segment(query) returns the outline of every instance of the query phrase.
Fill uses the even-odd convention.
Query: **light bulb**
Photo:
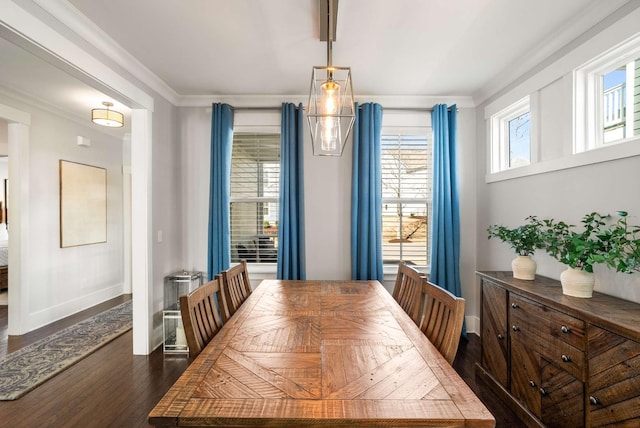
[[[340,122],[339,117],[325,117],[321,117],[320,124],[321,149],[325,151],[335,151],[339,138]],[[321,87],[321,100],[320,102],[322,115],[334,115],[338,113],[338,108],[340,96],[340,85],[329,78]]]
[[[332,80],[328,80],[323,84],[321,86],[321,98],[322,114],[336,114],[338,111],[338,104],[340,97],[340,85]]]

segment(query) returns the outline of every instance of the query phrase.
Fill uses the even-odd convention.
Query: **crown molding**
[[[498,74],[472,96],[476,106],[482,104],[530,72],[547,62],[552,60],[573,42],[597,24],[631,1],[629,0],[594,1],[572,20],[566,23],[559,31],[552,33]]]
[[[224,95],[180,96],[177,107],[210,107],[212,103],[225,103],[240,107],[278,107],[284,102],[307,105],[309,94],[302,95]],[[474,108],[475,106],[472,96],[395,96],[355,95],[355,101],[360,103],[369,102],[376,102],[387,108],[429,108],[436,104],[444,104],[451,105],[455,104],[460,108]]]
[[[178,103],[179,94],[121,46],[111,37],[66,0],[32,0],[39,6],[68,28],[119,65],[136,78],[174,105]]]

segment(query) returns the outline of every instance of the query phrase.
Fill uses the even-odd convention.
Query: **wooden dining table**
[[[293,426],[347,427],[362,426],[406,427],[410,426],[493,427],[496,421],[483,404],[378,281],[303,281],[265,280],[254,291],[149,414],[149,422],[156,426],[235,426],[240,427],[273,426]]]

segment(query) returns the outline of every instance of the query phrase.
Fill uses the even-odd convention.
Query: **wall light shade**
[[[107,107],[104,110],[103,108],[97,109],[92,109],[91,114],[91,120],[95,123],[103,126],[114,127],[122,127],[124,124],[124,117],[122,113],[110,109],[113,105],[113,103],[107,102],[103,102],[102,104]]]
[[[313,67],[309,100],[307,111],[307,117],[311,133],[314,155],[335,156],[341,156],[348,136],[353,126],[355,118],[354,100],[351,79],[351,71],[349,67],[337,67],[331,66],[321,67]]]

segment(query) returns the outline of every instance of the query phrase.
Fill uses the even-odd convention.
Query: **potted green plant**
[[[537,267],[536,263],[530,256],[536,251],[534,250],[544,248],[545,244],[544,238],[542,234],[542,230],[544,223],[535,216],[530,216],[525,219],[528,222],[523,225],[511,228],[501,225],[491,225],[487,230],[490,239],[497,238],[510,245],[516,254],[516,258],[512,262],[513,277],[517,279],[534,280]]]
[[[548,254],[567,266],[560,278],[563,288],[563,293],[571,296],[587,298],[591,297],[595,280],[593,276],[593,266],[598,263],[602,263],[617,271],[630,273],[637,269],[640,264],[640,239],[638,235],[640,231],[639,226],[629,226],[626,219],[628,213],[620,211],[618,222],[608,225],[605,220],[609,217],[595,212],[586,215],[581,219],[582,229],[578,231],[574,225],[552,219],[543,219],[544,227],[542,231],[545,242],[545,249]]]
[[[625,211],[617,211],[618,219],[615,224],[598,232],[598,239],[602,242],[604,251],[604,263],[610,268],[614,269],[618,272],[632,273],[640,270],[640,226],[634,225],[628,225],[627,219],[629,214]]]

